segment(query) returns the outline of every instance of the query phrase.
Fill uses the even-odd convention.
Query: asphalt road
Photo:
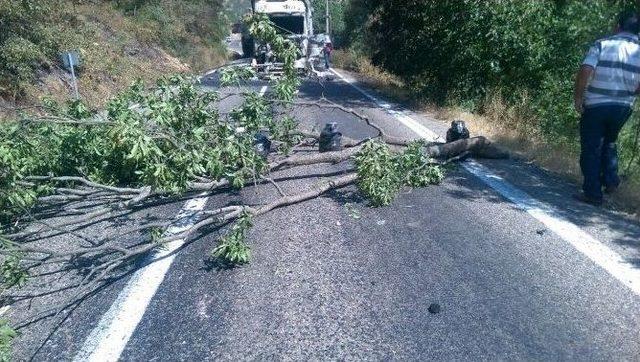
[[[120,357],[125,361],[225,360],[293,360],[360,359],[437,360],[484,359],[640,360],[640,296],[556,233],[463,168],[451,168],[443,185],[404,191],[390,207],[370,209],[352,186],[320,198],[276,211],[257,219],[249,237],[253,256],[251,265],[229,269],[210,263],[207,257],[219,234],[204,235],[180,251]],[[533,166],[515,161],[481,161],[489,169],[532,197],[556,208],[564,219],[572,222],[636,268],[640,268],[640,225],[620,214],[574,203],[570,196],[576,187]],[[16,360],[71,360],[127,282],[126,275],[67,313],[24,326],[16,346]],[[322,83],[304,82],[299,97],[316,101],[321,95],[366,114],[391,135],[414,138],[414,133],[341,79]],[[338,122],[341,131],[351,139],[372,136],[372,130],[349,114],[298,106],[293,112],[305,128],[318,128],[328,121]],[[318,176],[339,173],[350,165],[326,165],[275,174],[286,192],[294,193],[315,183]],[[278,196],[267,184],[232,195],[214,195],[208,200],[207,210],[238,200],[253,204]],[[127,219],[128,224],[152,217],[171,220],[182,206],[175,202]],[[17,303],[10,313],[12,320],[28,315],[28,305],[52,303],[47,296]],[[409,113],[419,123],[443,135],[447,125],[422,114]],[[439,303],[441,313],[431,314],[428,307]],[[108,233],[108,227],[99,226],[90,233]],[[226,108],[240,100],[227,99]],[[267,83],[251,85],[257,90]],[[213,79],[206,84],[215,87]]]

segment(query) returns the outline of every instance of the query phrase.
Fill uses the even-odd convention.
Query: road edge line
[[[465,169],[499,194],[548,228],[605,271],[640,297],[640,270],[634,267],[619,254],[570,221],[561,216],[557,209],[536,199],[492,172],[488,168],[473,160],[462,163]],[[348,78],[331,68],[333,73],[371,100],[380,107],[384,109],[419,136],[433,142],[442,138],[407,115],[405,111],[394,111],[390,104],[379,99],[357,85],[357,81]],[[406,122],[406,118],[411,120],[411,126]],[[401,119],[395,114],[402,114]],[[436,135],[435,139],[432,135]]]
[[[181,239],[166,244],[154,252],[145,262],[145,266],[136,271],[95,327],[86,339],[78,354],[74,357],[73,361],[98,361],[103,362],[118,361],[123,351],[145,313],[147,308],[167,274],[176,256],[175,252],[184,245],[185,240]],[[199,197],[187,201],[176,217],[177,223],[167,229],[164,236],[169,237],[186,231],[198,221],[200,213],[206,205],[209,197]]]
[[[330,69],[333,73],[345,82],[349,84],[363,95],[371,100],[379,107],[385,110],[387,113],[395,118],[419,136],[431,142],[444,141],[441,136],[429,129],[424,127],[408,115],[406,110],[397,110],[389,103],[381,100],[357,85],[358,82],[340,73],[333,69]]]

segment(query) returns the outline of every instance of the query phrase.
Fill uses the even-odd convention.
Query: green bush
[[[430,95],[444,100],[451,95],[465,99],[479,100],[492,89],[501,88],[510,91],[522,88],[538,90],[549,74],[559,78],[572,77],[576,67],[588,44],[612,28],[614,16],[618,11],[607,1],[541,1],[527,2],[516,0],[492,0],[488,1],[460,0],[431,1],[413,0],[409,1],[386,1],[370,12],[375,15],[366,23],[369,37],[374,43],[369,49],[374,62],[403,77],[412,84],[418,86],[427,82],[436,84],[437,94]]]
[[[28,40],[18,36],[13,36],[5,41],[0,47],[0,64],[2,64],[0,71],[0,76],[3,80],[4,86],[10,91],[17,92],[25,84],[31,81],[35,70],[45,58],[40,48],[35,44]]]
[[[21,1],[5,0],[0,0],[0,54],[0,93],[8,94],[12,96],[19,95],[25,85],[32,81],[34,73],[47,59],[55,54],[57,47],[53,33],[48,25],[52,19],[46,15],[50,14],[52,1],[45,1],[25,0]]]

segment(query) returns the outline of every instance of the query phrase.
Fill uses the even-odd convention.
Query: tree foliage
[[[274,82],[274,99],[268,99],[252,91],[243,91],[244,102],[225,117],[220,116],[217,108],[218,94],[201,89],[192,79],[175,76],[159,80],[154,88],[146,89],[140,81],[109,102],[104,112],[92,112],[80,101],[69,101],[66,105],[47,101],[44,114],[35,115],[24,114],[20,119],[6,123],[0,132],[0,227],[8,231],[7,226],[14,224],[40,200],[54,197],[65,198],[59,192],[81,184],[106,190],[131,193],[147,189],[151,192],[169,195],[183,193],[191,189],[194,183],[204,179],[241,188],[264,177],[272,166],[256,148],[256,134],[265,130],[278,145],[279,153],[286,156],[302,139],[296,120],[284,113],[277,117],[272,108],[274,101],[285,107],[293,100],[299,81],[293,65],[298,51],[296,46],[278,34],[265,16],[256,16],[246,19],[249,29],[256,38],[269,42],[284,64],[283,76]],[[438,179],[438,172],[427,175],[421,171],[434,167],[419,166],[429,159],[420,154],[420,146],[411,146],[399,157],[383,144],[373,143],[365,147],[357,159],[361,188],[378,205],[388,204],[402,185],[423,186]],[[3,239],[7,257],[2,268],[4,281],[9,285],[23,284],[26,275],[21,273],[20,252],[13,242]],[[255,75],[250,68],[229,67],[222,71],[221,80],[223,86],[240,86]],[[241,250],[237,247],[249,223],[243,223],[244,227],[235,230],[215,253],[219,256],[237,255],[228,249]]]
[[[344,43],[344,38],[343,36],[345,28],[345,12],[348,2],[347,0],[329,0],[329,10],[330,30],[334,45],[339,46]],[[326,12],[327,0],[313,0],[312,5],[314,9],[313,23],[314,25],[315,33],[326,33]]]
[[[433,164],[423,151],[423,143],[419,142],[410,143],[402,153],[394,153],[387,144],[379,141],[369,141],[358,154],[355,159],[358,175],[358,186],[363,195],[369,200],[372,206],[376,207],[389,205],[395,198],[398,192],[403,186],[414,187],[423,187],[440,183],[444,176],[442,169],[437,165]]]

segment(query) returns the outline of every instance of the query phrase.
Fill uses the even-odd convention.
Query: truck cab
[[[299,46],[300,56],[295,65],[300,72],[305,72],[313,67],[311,58],[318,55],[318,45],[314,37],[312,14],[313,10],[308,0],[252,0],[252,8],[254,13],[266,14],[281,34]],[[245,32],[243,36],[243,50],[245,57],[254,58],[254,63],[260,71],[278,71],[278,60],[273,57],[269,44],[260,44],[256,42]]]

